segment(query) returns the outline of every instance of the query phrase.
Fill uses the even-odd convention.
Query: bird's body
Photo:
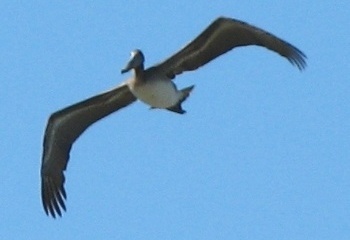
[[[238,20],[221,17],[214,21],[198,36],[183,48],[162,62],[144,70],[144,56],[140,50],[133,51],[129,62],[122,72],[123,73],[133,70],[134,75],[129,79],[117,87],[111,90],[70,106],[54,113],[50,117],[45,131],[41,172],[42,186],[41,190],[43,206],[46,213],[54,217],[62,214],[62,210],[66,210],[65,203],[66,193],[64,187],[65,178],[63,173],[66,169],[72,144],[89,126],[101,119],[129,105],[138,99],[147,104],[152,108],[166,109],[181,114],[185,113],[180,104],[192,93],[193,85],[178,91],[172,80],[178,75],[186,71],[191,71],[195,70],[236,47],[255,45],[264,47],[279,54],[301,70],[306,66],[304,53],[289,43],[275,36],[268,32]]]
[[[158,76],[154,76],[154,78],[150,77],[147,81],[141,80],[135,77],[130,79],[127,83],[131,92],[133,93],[136,98],[149,105],[150,107],[155,108],[165,109],[173,106],[177,104],[183,96],[182,92],[177,90],[176,85],[171,81],[169,81],[165,78],[155,78]]]

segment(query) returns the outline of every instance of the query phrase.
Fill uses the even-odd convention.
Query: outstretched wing
[[[228,18],[220,17],[210,24],[200,35],[179,51],[161,63],[154,66],[154,70],[163,71],[168,77],[173,78],[177,75],[185,71],[192,71],[204,65],[212,60],[236,47],[252,45],[262,46],[277,53],[286,58],[290,62],[301,70],[305,68],[306,64],[306,55],[300,50],[294,46],[268,32],[244,22],[237,20]]]
[[[116,111],[133,103],[136,99],[127,86],[128,85],[124,84],[114,89],[75,104],[57,112],[53,113],[50,117],[45,131],[41,171],[41,185],[42,203],[46,214],[55,217],[62,214],[62,209],[66,210],[65,204],[66,194],[64,186],[65,179],[63,171],[66,169],[69,158],[70,149],[75,140],[91,125],[97,121]]]

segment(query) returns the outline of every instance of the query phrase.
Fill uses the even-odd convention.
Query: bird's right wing
[[[122,84],[114,89],[83,101],[56,112],[51,115],[48,121],[44,136],[43,151],[41,170],[41,185],[42,203],[46,214],[55,217],[57,213],[61,217],[62,211],[66,209],[64,201],[66,194],[64,187],[64,183],[65,179],[63,171],[66,169],[69,158],[69,153],[73,143],[88,127],[97,121],[116,111],[133,103],[136,99],[126,84]]]

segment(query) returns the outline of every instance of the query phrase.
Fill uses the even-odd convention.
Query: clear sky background
[[[145,1],[58,1],[0,1],[0,8],[0,104],[1,115],[0,128],[0,192],[0,239],[271,239],[350,239],[350,63],[350,1],[293,0],[279,1],[160,1]],[[308,57],[308,68],[301,72],[275,53],[256,47],[239,48],[219,58],[197,71],[183,74],[175,80],[180,88],[195,84],[196,88],[184,105],[187,115],[178,115],[167,111],[153,110],[139,102],[96,123],[74,144],[66,176],[67,211],[62,218],[54,220],[45,215],[40,200],[40,170],[43,134],[48,117],[53,112],[116,86],[127,77],[119,73],[129,57],[129,52],[136,48],[143,49],[148,67],[166,58],[195,37],[212,21],[220,15],[241,19],[271,32],[301,49]]]

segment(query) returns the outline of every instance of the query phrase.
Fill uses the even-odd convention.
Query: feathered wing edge
[[[177,75],[185,71],[192,71],[204,65],[212,60],[236,47],[252,45],[262,46],[277,53],[286,58],[290,62],[301,70],[306,67],[306,55],[300,50],[291,44],[266,31],[239,20],[221,17],[214,21],[199,35],[182,49],[164,61],[152,67],[156,71],[166,71],[165,73],[168,77],[173,78]]]
[[[66,192],[64,186],[65,179],[63,171],[66,169],[69,158],[69,153],[73,143],[87,128],[97,121],[122,108],[127,106],[136,100],[126,84],[122,84],[116,88],[65,108],[52,114],[49,119],[45,132],[44,141],[41,171],[41,191],[42,203],[46,214],[54,217],[62,215],[62,210],[66,210],[65,202],[66,196]]]

